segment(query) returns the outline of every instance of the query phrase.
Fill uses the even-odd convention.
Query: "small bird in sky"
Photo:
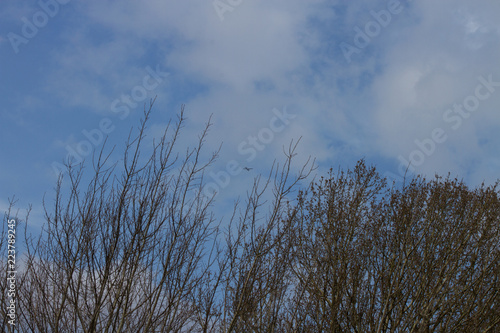
[[[242,168],[247,171],[249,171],[253,169],[253,168],[246,167]]]

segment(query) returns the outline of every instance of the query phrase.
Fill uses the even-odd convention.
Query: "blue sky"
[[[500,65],[500,2],[493,0],[476,1],[452,0],[326,1],[319,0],[301,1],[222,0],[210,1],[70,1],[66,0],[18,1],[0,1],[0,90],[2,98],[0,120],[2,162],[0,166],[0,209],[5,210],[8,198],[14,195],[19,199],[17,209],[33,204],[33,223],[43,222],[42,195],[51,196],[57,179],[53,164],[62,162],[69,152],[103,147],[98,132],[108,135],[109,147],[116,145],[119,152],[131,127],[138,125],[144,103],[158,95],[149,132],[151,138],[158,135],[170,118],[174,118],[184,103],[188,120],[182,136],[182,146],[191,146],[211,114],[214,124],[207,140],[207,154],[222,144],[220,156],[206,180],[219,190],[218,201],[225,202],[245,193],[255,175],[266,174],[275,159],[283,160],[282,147],[302,136],[294,164],[297,169],[311,156],[316,158],[320,174],[329,168],[351,167],[360,157],[377,166],[382,174],[397,176],[410,164],[412,172],[431,177],[449,172],[471,184],[492,183],[499,178],[500,162]],[[230,163],[254,168],[231,175],[229,183],[221,185],[213,176],[225,171]]]

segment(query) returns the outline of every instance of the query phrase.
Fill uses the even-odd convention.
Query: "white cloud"
[[[489,1],[473,7],[467,2],[456,3],[447,1],[439,2],[424,1],[414,4],[418,10],[418,22],[408,33],[406,41],[386,45],[385,67],[382,73],[375,78],[371,88],[377,102],[374,108],[373,117],[378,146],[374,148],[385,154],[394,157],[401,155],[407,158],[417,147],[414,141],[429,138],[433,129],[442,127],[448,136],[448,141],[437,145],[436,152],[430,156],[426,156],[424,163],[416,171],[432,176],[435,172],[444,173],[451,171],[463,175],[469,174],[471,179],[479,179],[479,168],[483,173],[487,165],[494,162],[492,156],[485,149],[478,146],[478,138],[481,134],[481,124],[500,121],[500,115],[488,111],[495,105],[500,105],[500,90],[496,91],[487,101],[481,102],[480,108],[455,131],[443,121],[443,113],[455,103],[463,103],[465,97],[473,93],[480,75],[486,77],[492,73],[496,81],[500,81],[500,73],[498,69],[498,59],[493,58],[490,51],[482,50],[485,39],[490,38],[494,30],[496,40],[495,53],[498,57],[498,23],[493,23],[491,16],[492,7],[498,6]],[[491,180],[495,175],[490,171],[482,176]],[[485,161],[480,163],[470,163],[471,160]],[[498,143],[497,136],[489,139]]]
[[[181,84],[179,78],[205,86],[203,93],[190,95],[185,102],[190,125],[184,129],[186,143],[193,143],[208,116],[213,113],[214,127],[206,142],[209,152],[224,141],[221,163],[238,158],[237,145],[249,136],[267,125],[272,108],[294,107],[297,119],[258,156],[266,163],[274,159],[284,143],[302,136],[301,153],[317,156],[320,161],[334,165],[343,164],[343,158],[381,155],[396,160],[399,155],[408,156],[415,148],[414,140],[426,139],[436,127],[445,127],[442,117],[444,111],[473,91],[479,75],[493,74],[498,80],[499,28],[495,14],[499,6],[497,2],[487,1],[472,5],[465,1],[414,1],[397,17],[349,64],[339,54],[338,42],[352,40],[354,25],[362,26],[371,18],[370,10],[382,10],[387,3],[364,1],[346,4],[341,9],[325,1],[244,1],[220,19],[210,1],[178,2],[140,1],[95,1],[77,5],[88,27],[72,27],[65,36],[66,44],[53,52],[59,68],[51,74],[46,89],[64,99],[64,105],[85,107],[96,112],[108,113],[110,102],[139,83],[144,75],[144,67],[159,64],[173,73],[171,81],[157,90],[162,106],[173,99],[163,97]],[[447,130],[449,138],[417,171],[429,174],[451,170],[465,174],[477,166],[467,163],[471,156],[486,160],[480,170],[488,170],[487,163],[494,163],[494,145],[482,146],[478,144],[485,124],[500,124],[500,117],[493,111],[500,103],[500,90],[481,105],[481,109],[456,132]],[[498,139],[492,135],[488,140],[498,143]]]

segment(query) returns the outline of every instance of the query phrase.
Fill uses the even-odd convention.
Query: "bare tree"
[[[295,220],[297,233],[295,238],[297,242],[294,270],[304,294],[299,312],[300,320],[296,329],[300,331],[367,332],[495,332],[500,329],[500,292],[499,288],[500,266],[500,204],[497,185],[470,190],[462,181],[440,178],[430,181],[418,177],[400,189],[387,187],[374,168],[367,168],[361,160],[352,172],[331,174],[329,178],[322,179],[300,195],[298,213]]]
[[[153,105],[152,101],[141,122],[137,136],[130,134],[124,153],[123,165],[110,164],[111,153],[106,155],[103,148],[93,160],[91,169],[67,165],[68,173],[57,182],[53,208],[46,207],[46,223],[39,237],[26,236],[27,250],[22,278],[25,282],[19,292],[19,330],[29,332],[185,332],[209,332],[271,329],[284,319],[284,303],[287,286],[290,242],[284,217],[291,208],[286,202],[299,182],[305,179],[314,167],[308,162],[295,178],[290,176],[292,156],[297,144],[289,146],[284,165],[275,164],[262,187],[257,178],[244,206],[234,205],[235,214],[225,228],[216,221],[211,209],[214,197],[205,197],[203,189],[203,172],[214,162],[218,152],[213,153],[206,163],[201,163],[202,148],[211,123],[207,124],[198,141],[198,146],[187,151],[183,157],[174,151],[185,118],[183,108],[176,126],[169,125],[158,142],[154,143],[150,155],[143,157],[146,127]],[[259,209],[268,209],[268,214],[260,214]],[[271,203],[265,201],[271,192]]]
[[[226,262],[224,310],[223,325],[220,331],[229,332],[269,332],[278,331],[286,327],[286,322],[288,318],[286,302],[293,286],[290,266],[292,251],[292,241],[289,237],[291,226],[288,222],[293,211],[289,204],[290,197],[299,183],[308,177],[315,168],[314,161],[307,160],[295,178],[291,176],[292,159],[298,143],[291,143],[285,154],[286,160],[282,168],[277,165],[273,166],[264,185],[259,187],[261,178],[257,178],[251,191],[248,196],[247,203],[232,233],[233,223],[231,223],[227,237],[225,258]],[[272,187],[272,196],[270,204],[266,206],[263,198],[269,187]],[[264,216],[258,211],[264,207],[269,208],[269,213]]]
[[[92,177],[86,188],[82,181],[84,173],[83,166],[76,169],[68,165],[67,194],[61,177],[56,188],[56,197],[53,209],[47,212],[45,229],[39,239],[28,242],[27,264],[24,276],[28,283],[21,291],[20,301],[23,305],[21,329],[26,331],[55,332],[112,332],[131,331],[138,332],[179,331],[194,324],[196,306],[188,296],[202,281],[214,260],[208,257],[217,230],[209,209],[212,200],[201,195],[202,176],[204,169],[214,161],[217,152],[205,163],[201,163],[201,152],[210,122],[199,137],[198,146],[190,150],[181,159],[175,151],[178,135],[185,119],[182,111],[170,137],[170,124],[159,141],[153,143],[152,154],[143,159],[141,152],[144,147],[146,124],[150,116],[153,101],[144,115],[137,137],[130,136],[125,151],[121,172],[117,173],[118,165],[108,167],[109,155],[100,154],[93,162]]]
[[[400,186],[389,186],[373,167],[367,167],[362,159],[352,170],[333,172],[304,187],[303,183],[314,170],[314,161],[309,161],[294,175],[292,161],[298,142],[289,144],[282,164],[275,162],[266,178],[258,177],[244,199],[236,201],[232,215],[227,223],[212,212],[216,197],[204,195],[204,173],[217,157],[218,150],[204,158],[203,146],[211,124],[209,120],[194,147],[181,154],[177,151],[179,136],[185,120],[183,107],[176,124],[169,124],[162,136],[148,147],[145,135],[153,104],[153,100],[145,111],[136,136],[129,135],[122,162],[113,164],[103,148],[93,159],[91,168],[67,166],[69,171],[56,184],[53,206],[45,205],[46,222],[40,235],[33,236],[27,232],[28,217],[22,222],[26,247],[17,277],[17,331],[22,332],[500,332],[500,198],[497,184],[471,189],[462,182],[448,177],[429,180],[417,177]],[[7,238],[5,223],[0,230],[0,249],[6,253]],[[2,306],[3,331],[15,332],[7,322],[7,310]],[[8,286],[3,278],[1,300],[5,305]],[[6,276],[8,268],[5,259],[1,258],[0,275]],[[11,206],[5,217],[16,216]]]

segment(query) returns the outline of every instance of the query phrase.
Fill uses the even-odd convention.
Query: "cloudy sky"
[[[51,196],[57,177],[57,165],[70,155],[88,159],[91,155],[89,149],[100,149],[105,135],[110,146],[122,147],[130,128],[138,124],[145,103],[157,96],[149,135],[153,137],[186,105],[187,120],[182,145],[191,146],[211,114],[214,123],[207,141],[207,151],[215,149],[222,143],[221,153],[207,180],[218,192],[221,200],[244,194],[253,177],[267,172],[275,159],[283,160],[282,147],[301,137],[296,159],[297,168],[310,156],[316,158],[320,173],[329,168],[348,168],[361,158],[377,166],[382,174],[397,180],[406,170],[428,176],[451,173],[473,185],[494,182],[500,175],[500,38],[500,1],[430,0],[362,0],[346,1],[298,0],[134,1],[2,0],[0,4],[0,92],[2,99],[0,110],[1,153],[0,174],[0,208],[5,209],[8,198],[14,195],[19,199],[18,209],[33,203],[35,220],[41,217],[41,201],[44,194]],[[236,170],[227,185],[222,175],[229,167]],[[242,170],[245,165],[254,169]]]

